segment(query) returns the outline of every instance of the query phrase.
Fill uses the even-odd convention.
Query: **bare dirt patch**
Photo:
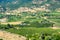
[[[19,35],[11,33],[4,31],[0,31],[0,38],[2,38],[4,40],[26,40],[26,37]]]
[[[6,24],[4,25],[9,24],[13,24],[14,25],[21,24],[22,21],[17,21],[19,22],[1,22],[1,24]]]
[[[53,29],[60,29],[59,27],[50,27]]]

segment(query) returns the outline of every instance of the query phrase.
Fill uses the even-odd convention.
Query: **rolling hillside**
[[[47,9],[55,11],[53,10],[58,9],[60,8],[60,0],[0,0],[0,12],[4,12],[8,10],[9,11],[17,9],[21,7],[23,7],[33,8],[38,7],[42,7],[42,6],[46,8]]]

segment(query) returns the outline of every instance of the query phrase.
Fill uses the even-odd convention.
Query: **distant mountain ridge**
[[[54,10],[60,8],[60,0],[0,0],[0,12],[5,12],[7,10],[14,10],[21,7],[27,7],[31,8],[34,7],[38,7],[45,6],[47,4],[51,5],[46,7],[50,10]]]

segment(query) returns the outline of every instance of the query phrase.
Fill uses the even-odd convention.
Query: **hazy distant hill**
[[[46,6],[48,9],[53,10],[60,8],[60,0],[0,0],[0,12],[3,12],[7,10],[12,10],[16,9],[20,7],[27,7],[31,8],[34,7],[38,7],[45,6]],[[47,6],[46,5],[50,4],[49,5],[51,6]]]

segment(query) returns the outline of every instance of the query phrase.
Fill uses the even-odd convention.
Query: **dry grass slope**
[[[4,40],[25,40],[27,39],[23,36],[11,33],[4,31],[0,31],[0,38],[2,38]]]

